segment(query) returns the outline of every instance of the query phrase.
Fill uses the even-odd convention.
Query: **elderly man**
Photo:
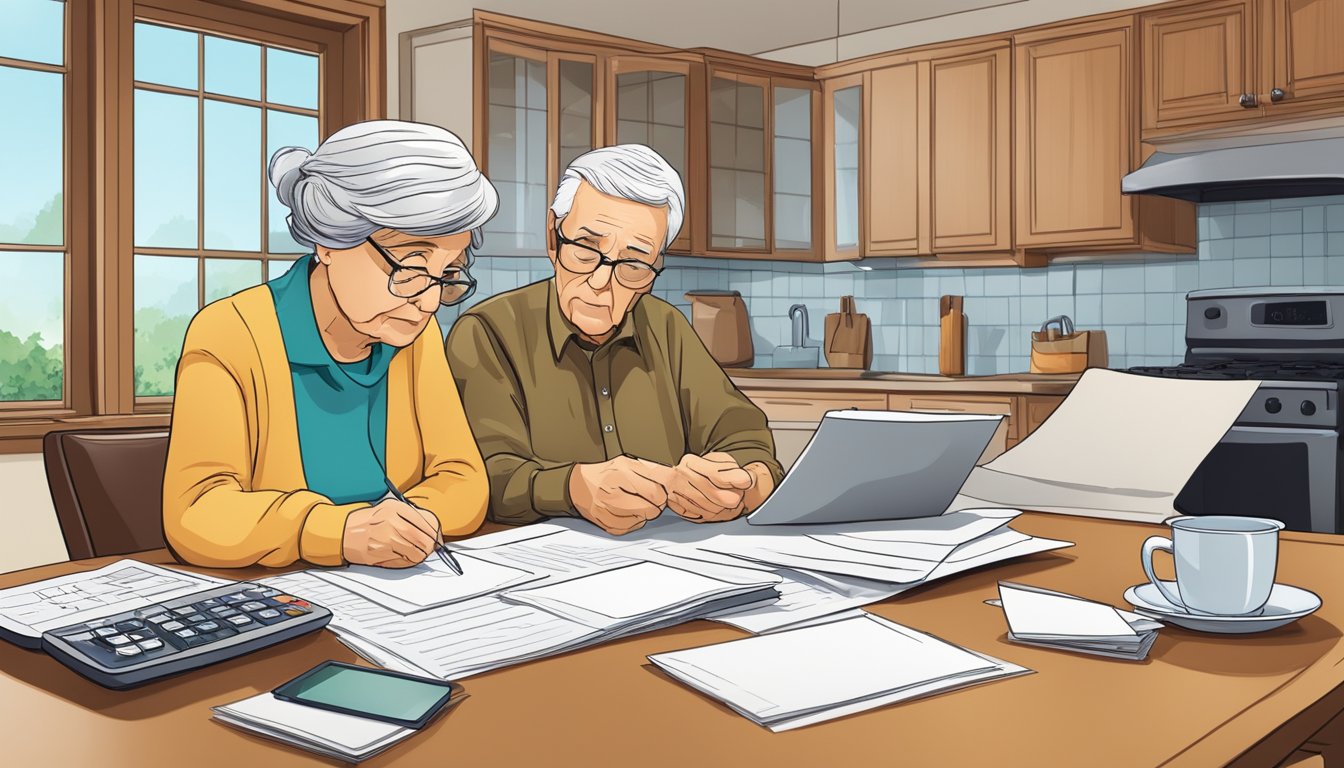
[[[685,201],[680,178],[661,156],[641,144],[596,149],[576,159],[564,173],[547,218],[547,248],[555,278],[493,297],[460,316],[445,346],[473,433],[484,457],[491,486],[490,515],[496,522],[527,523],[551,516],[582,516],[614,535],[636,530],[665,509],[696,522],[725,521],[753,510],[768,496],[782,475],[763,413],[732,385],[677,309],[648,293],[664,267],[662,253],[681,228]]]

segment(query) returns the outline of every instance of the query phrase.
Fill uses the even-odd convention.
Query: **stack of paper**
[[[867,614],[834,622],[705,647],[650,656],[650,660],[679,681],[722,702],[757,723],[778,732],[816,723],[905,700],[1029,672],[1024,668],[959,647],[875,616]]]
[[[310,571],[313,575],[336,584],[392,610],[405,614],[499,592],[503,589],[542,579],[540,574],[457,553],[457,559],[463,571],[460,575],[451,570],[438,556],[432,556],[411,568],[393,569],[361,565],[352,565],[337,569]]]
[[[505,592],[502,597],[505,601],[534,607],[605,633],[626,633],[650,627],[680,623],[725,610],[773,601],[779,597],[775,586],[780,579],[769,574],[751,571],[747,581],[733,581],[657,562],[643,561],[532,588]]]
[[[1143,660],[1155,641],[1162,624],[1142,616],[1078,597],[1037,587],[1005,582],[999,582],[1000,603],[1009,626],[1008,639],[1020,643],[1131,660]]]
[[[234,727],[332,758],[356,763],[380,753],[416,732],[415,730],[383,722],[312,707],[279,699],[268,691],[244,700],[212,708],[213,718]],[[450,707],[466,695],[450,700]]]

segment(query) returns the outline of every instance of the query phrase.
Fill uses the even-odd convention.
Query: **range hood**
[[[1268,131],[1252,134],[1185,137],[1156,145],[1158,150],[1138,169],[1122,179],[1122,192],[1126,194],[1153,194],[1197,202],[1209,202],[1330,195],[1344,195],[1344,126],[1334,121],[1316,121],[1309,124],[1281,125]]]

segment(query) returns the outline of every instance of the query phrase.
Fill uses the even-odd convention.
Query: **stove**
[[[1142,366],[1128,369],[1130,373],[1188,379],[1260,381],[1257,392],[1220,443],[1207,456],[1175,501],[1177,511],[1188,515],[1227,514],[1274,518],[1283,521],[1289,530],[1344,533],[1344,495],[1339,484],[1344,477],[1344,445],[1341,441],[1340,391],[1344,376],[1344,288],[1258,288],[1198,291],[1187,294],[1186,351],[1183,363],[1169,366]]]

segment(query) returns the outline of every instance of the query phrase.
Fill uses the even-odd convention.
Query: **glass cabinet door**
[[[742,249],[762,251],[766,249],[766,203],[767,165],[765,127],[765,87],[746,79],[715,76],[711,81],[709,112],[710,202],[710,248]]]
[[[687,140],[686,119],[686,76],[680,73],[657,71],[620,72],[616,76],[616,123],[615,144],[636,143],[647,145],[659,153],[681,177],[684,187],[687,182],[686,153]]]
[[[774,246],[775,250],[809,250],[812,246],[812,94],[810,89],[776,86],[774,91],[773,132],[773,214]]]
[[[544,232],[548,200],[547,179],[547,62],[492,51],[489,58],[488,85],[489,108],[487,118],[488,144],[486,172],[499,193],[499,213],[486,224],[485,253],[493,255],[540,255],[545,253]]]
[[[558,59],[556,63],[558,71],[557,103],[558,119],[558,174],[563,174],[564,169],[577,157],[593,149],[594,119],[593,115],[594,93],[594,66],[592,62],[569,59]]]
[[[859,242],[860,181],[859,172],[859,149],[862,103],[862,86],[854,86],[834,91],[834,120],[835,246],[837,250],[857,249]]]

